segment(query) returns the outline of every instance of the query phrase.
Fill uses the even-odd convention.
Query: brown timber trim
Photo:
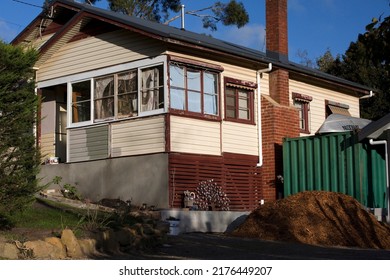
[[[261,174],[256,166],[258,158],[257,156],[227,153],[223,153],[222,156],[201,155],[193,154],[169,153],[169,205],[173,208],[179,208],[183,207],[183,194],[185,190],[195,191],[199,183],[206,180],[212,180],[222,187],[230,200],[230,210],[237,211],[249,211],[257,208],[259,201],[262,197],[261,185]]]

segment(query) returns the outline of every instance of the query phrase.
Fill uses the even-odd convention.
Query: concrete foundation
[[[76,186],[83,197],[92,201],[97,201],[106,198],[126,200],[131,200],[132,205],[141,205],[145,203],[149,206],[155,206],[155,208],[168,208],[169,204],[168,175],[168,158],[167,154],[155,154],[148,155],[118,158],[66,164],[43,165],[40,172],[41,184],[45,184],[51,182],[56,175],[62,177],[62,184],[68,183]],[[52,184],[50,188],[57,187]]]
[[[179,209],[173,209],[169,210],[161,210],[161,219],[164,221],[171,219],[179,220],[179,224],[178,229],[174,230],[176,234],[180,233],[193,232],[212,232],[217,233],[230,232],[244,221],[250,212],[217,211],[190,211]]]

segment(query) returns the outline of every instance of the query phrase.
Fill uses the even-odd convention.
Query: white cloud
[[[248,24],[242,28],[232,27],[227,28],[217,37],[223,38],[223,40],[254,49],[262,51],[265,51],[264,40],[265,42],[265,29],[264,25],[258,24]]]

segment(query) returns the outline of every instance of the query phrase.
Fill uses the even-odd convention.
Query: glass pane
[[[194,112],[201,112],[201,94],[197,92],[188,92],[188,110]]]
[[[187,88],[191,90],[200,91],[201,89],[201,79],[200,71],[199,71],[188,69],[187,72]]]
[[[138,103],[137,94],[128,94],[124,95],[119,95],[118,98],[118,113],[119,117],[132,116],[136,116],[138,111]]]
[[[142,74],[141,103],[141,111],[148,111],[158,109],[163,107],[163,98],[161,97],[161,93],[163,88],[163,76],[162,78],[163,69],[162,65],[160,66],[154,67],[142,70]]]
[[[245,99],[239,99],[239,108],[244,109],[248,109],[249,107],[249,100]]]
[[[236,118],[235,110],[233,109],[227,108],[226,111],[227,117],[230,118]]]
[[[204,92],[209,93],[217,93],[217,75],[212,73],[205,72],[204,75]]]
[[[240,109],[239,112],[239,119],[244,119],[248,120],[250,119],[249,115],[249,111],[244,109]]]
[[[91,92],[90,81],[83,81],[85,82],[73,83],[72,86],[72,123],[87,121],[91,120],[91,108],[90,104],[91,100]]]
[[[184,68],[174,65],[170,65],[170,86],[173,87],[177,87],[184,88],[185,86],[185,81]]]
[[[95,100],[94,107],[95,105],[95,111],[94,118],[97,119],[106,119],[114,116],[114,98],[112,97],[110,98],[106,98]]]
[[[217,107],[217,95],[211,95],[205,94],[204,97],[204,113],[207,114],[217,115],[218,114]]]
[[[137,77],[137,73],[136,71],[132,71],[130,72],[122,73],[118,75],[118,94],[125,93],[137,92],[137,85],[138,81]]]
[[[114,78],[113,76],[110,76],[106,77],[95,79],[95,93],[94,95],[95,99],[112,96],[114,95]]]
[[[171,89],[170,94],[170,106],[171,108],[176,109],[185,110],[185,94],[184,90],[176,89]]]

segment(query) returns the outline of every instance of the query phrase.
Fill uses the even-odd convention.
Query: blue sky
[[[333,55],[344,54],[351,42],[356,41],[358,34],[365,32],[365,27],[374,17],[389,16],[390,12],[389,0],[288,0],[288,16],[289,28],[288,32],[289,42],[289,56],[291,60],[299,62],[298,52],[306,51],[309,58],[314,60],[323,54],[329,48]],[[200,20],[196,17],[187,15],[185,26],[187,30],[202,33],[208,33],[217,38],[232,42],[263,51],[265,47],[264,41],[265,31],[265,0],[242,0],[249,14],[250,23],[240,29],[233,27],[224,27],[219,24],[217,32],[210,32],[202,29]],[[45,0],[0,0],[0,38],[8,43],[20,32],[40,13],[41,9],[34,6],[40,6]],[[181,0],[187,11],[207,7],[212,0]],[[101,0],[97,6],[107,9],[108,5],[105,0]],[[180,18],[169,25],[180,27]],[[29,3],[24,4],[18,1]]]

